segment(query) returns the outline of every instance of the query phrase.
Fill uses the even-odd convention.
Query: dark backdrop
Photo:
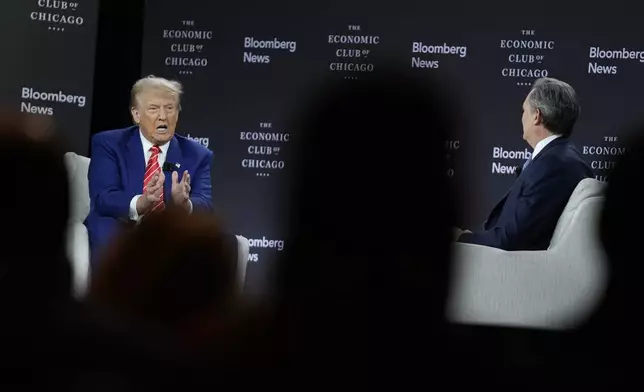
[[[22,85],[51,93],[59,89],[69,94],[88,97],[84,108],[62,103],[30,104],[52,108],[70,143],[69,149],[81,153],[87,149],[91,107],[91,133],[129,125],[129,88],[143,74],[154,72],[186,83],[186,103],[180,126],[181,133],[207,139],[216,156],[213,180],[218,207],[228,215],[236,231],[250,238],[278,239],[282,236],[280,215],[272,211],[280,206],[279,191],[284,179],[272,171],[270,177],[257,176],[258,171],[240,169],[241,159],[246,159],[249,142],[238,138],[241,130],[256,131],[269,121],[278,133],[291,107],[290,93],[300,92],[294,84],[328,71],[336,47],[324,41],[329,33],[347,34],[348,24],[359,25],[363,34],[381,36],[378,53],[403,52],[405,62],[411,64],[410,42],[417,41],[433,44],[467,45],[467,57],[438,57],[439,69],[416,69],[420,72],[439,72],[450,78],[462,97],[465,130],[454,138],[460,147],[454,151],[454,181],[461,185],[463,225],[471,227],[479,223],[488,209],[512,182],[512,175],[491,174],[491,163],[520,164],[520,159],[492,159],[492,150],[496,145],[513,151],[526,148],[520,138],[520,105],[528,88],[499,75],[509,53],[500,49],[498,40],[519,38],[521,29],[534,29],[539,38],[555,40],[556,48],[543,60],[551,75],[570,81],[580,94],[583,108],[575,139],[581,147],[614,145],[605,138],[613,137],[640,112],[643,66],[633,61],[596,61],[605,65],[616,64],[618,75],[588,75],[588,45],[643,48],[639,3],[616,0],[596,6],[584,0],[535,2],[456,0],[441,2],[375,1],[289,1],[252,2],[239,0],[220,7],[205,1],[154,0],[147,11],[144,67],[141,62],[144,21],[144,0],[101,0],[97,37],[95,33],[97,0],[78,0],[78,11],[52,12],[60,14],[79,12],[85,23],[54,31],[55,24],[30,20],[31,12],[42,12],[36,0],[5,0],[0,15],[0,40],[3,44],[1,102],[20,109]],[[204,70],[191,68],[192,74],[181,74],[182,69],[164,67],[163,60],[168,56],[171,42],[161,39],[162,29],[178,28],[182,20],[194,20],[197,26],[217,33],[205,47],[210,64]],[[489,347],[479,352],[498,352],[528,364],[534,363],[536,351],[552,350],[552,359],[560,359],[566,346],[551,337],[528,334],[522,330],[494,329]],[[272,57],[270,65],[243,64],[243,37],[294,39],[297,43],[296,52],[266,51]],[[263,276],[279,251],[255,246],[252,252],[259,260],[249,265],[250,290],[261,291]],[[407,137],[412,143],[415,130],[393,130],[388,137]],[[373,168],[386,164],[386,152],[374,152]],[[587,154],[588,161],[610,162],[615,157]],[[566,361],[587,373],[585,362]],[[436,61],[434,56],[422,55],[423,60]],[[419,252],[432,252],[418,243]],[[598,176],[608,171],[597,169]],[[339,77],[355,75],[338,73]]]
[[[514,181],[514,170],[528,158],[531,150],[522,139],[521,106],[533,80],[542,75],[565,80],[575,87],[581,99],[582,113],[573,138],[595,170],[598,179],[605,180],[614,159],[623,151],[619,141],[621,129],[639,116],[641,102],[639,98],[644,75],[644,55],[641,59],[591,58],[591,47],[630,52],[644,50],[644,34],[634,15],[614,1],[609,11],[578,1],[565,5],[540,2],[538,7],[507,2],[458,1],[440,4],[402,1],[377,4],[365,1],[298,2],[278,0],[267,3],[255,1],[218,2],[157,0],[150,2],[146,12],[141,75],[152,74],[181,80],[186,92],[178,132],[196,139],[214,151],[213,179],[214,201],[234,230],[252,240],[248,285],[251,291],[262,291],[263,276],[283,247],[283,191],[288,188],[288,160],[284,159],[298,134],[287,128],[292,112],[312,81],[331,73],[349,83],[394,57],[413,73],[439,75],[460,98],[463,125],[446,143],[453,170],[449,172],[460,191],[461,226],[476,230],[486,218],[486,214]],[[386,134],[372,137],[406,138],[412,144],[424,129],[393,129]],[[375,151],[367,170],[386,170],[387,151]],[[451,54],[425,53],[435,51],[437,46],[450,48]],[[346,44],[341,41],[359,36],[363,43]],[[417,52],[419,46],[433,46]],[[279,48],[268,48],[277,41]]]

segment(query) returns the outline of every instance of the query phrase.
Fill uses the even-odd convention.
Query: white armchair
[[[84,222],[89,212],[90,207],[89,192],[87,182],[87,175],[90,159],[73,153],[66,153],[64,157],[69,177],[70,187],[70,214],[67,232],[67,252],[72,266],[74,294],[78,297],[82,297],[86,292],[87,286],[89,279],[89,268],[90,252],[88,234]]]
[[[571,196],[559,220],[548,250],[542,251],[506,251],[478,245],[455,243],[453,279],[448,307],[448,318],[455,323],[520,327],[558,330],[572,328],[582,323],[598,305],[605,290],[607,282],[607,266],[603,249],[598,238],[598,219],[604,198],[603,194],[604,184],[594,179],[585,179],[580,182]]]
[[[90,200],[87,176],[90,162],[89,158],[69,152],[64,155],[70,181],[71,195],[71,207],[67,238],[67,251],[72,265],[74,293],[78,297],[82,297],[86,292],[88,287],[90,270],[90,253],[88,233],[84,223],[90,208]],[[244,237],[238,235],[238,279],[242,290],[244,285],[249,254],[249,241]]]

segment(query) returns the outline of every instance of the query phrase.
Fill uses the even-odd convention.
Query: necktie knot
[[[160,152],[161,151],[159,146],[155,145],[153,145],[150,149],[150,151],[154,154],[159,154]]]

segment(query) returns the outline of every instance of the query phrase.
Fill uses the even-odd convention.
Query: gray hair
[[[143,92],[151,90],[162,90],[175,97],[180,110],[180,99],[183,92],[183,88],[180,82],[159,77],[152,75],[139,79],[133,86],[131,92],[131,107],[133,108],[137,106],[138,98]]]
[[[567,137],[571,135],[572,131],[580,112],[580,107],[577,95],[574,89],[568,84],[562,81],[552,78],[540,78],[533,83],[533,88],[528,97],[528,102],[531,107],[540,111],[544,127],[553,133]]]

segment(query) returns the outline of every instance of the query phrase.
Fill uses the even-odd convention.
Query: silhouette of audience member
[[[228,316],[235,308],[240,290],[240,283],[237,277],[237,239],[223,232],[213,217],[208,215],[188,214],[183,210],[171,209],[146,217],[135,229],[122,235],[109,249],[92,279],[89,296],[90,303],[129,320],[135,320],[166,328],[190,346],[198,346],[205,339],[209,340],[218,328],[223,326]]]
[[[629,385],[639,376],[639,363],[636,359],[644,347],[644,341],[638,309],[643,292],[641,282],[641,278],[644,268],[639,259],[642,253],[640,232],[638,228],[639,223],[644,221],[644,211],[638,186],[644,182],[644,123],[628,132],[626,136],[621,138],[627,147],[627,152],[621,156],[616,165],[610,174],[605,195],[605,204],[601,215],[600,236],[609,263],[608,274],[608,284],[603,302],[581,332],[584,352],[591,351],[587,357],[593,361],[580,369],[582,373],[591,366],[602,371],[592,373],[593,377],[588,378],[597,381],[601,381],[615,386],[620,384]]]
[[[3,256],[0,260],[0,310],[2,314],[3,349],[0,358],[11,367],[18,369],[43,369],[47,367],[47,353],[54,351],[51,337],[57,315],[58,307],[70,301],[71,269],[66,257],[65,240],[69,206],[68,201],[69,192],[63,154],[58,151],[55,140],[49,138],[49,130],[52,125],[45,117],[21,115],[11,111],[3,111],[0,115],[0,163],[7,173],[6,185],[0,195],[0,210],[4,228],[1,241]],[[15,381],[10,373],[0,381],[8,385]]]
[[[54,300],[68,300],[70,293],[71,271],[66,255],[65,238],[69,208],[69,187],[62,153],[58,150],[56,142],[50,136],[51,123],[45,118],[25,116],[4,111],[0,117],[0,165],[11,174],[1,197],[0,211],[5,227],[2,242],[5,255],[0,262],[0,302],[5,311],[10,309],[24,316],[38,314]]]
[[[273,339],[272,355],[266,355],[277,374],[287,379],[289,374],[316,376],[316,382],[364,382],[368,372],[379,371],[395,380],[417,386],[418,377],[398,378],[402,374],[418,376],[426,371],[428,354],[440,357],[446,322],[444,318],[446,296],[448,292],[452,210],[450,188],[447,176],[445,142],[453,127],[449,99],[439,86],[396,70],[387,70],[356,81],[325,80],[294,122],[294,133],[300,141],[292,164],[295,169],[291,190],[287,248],[276,269],[275,292],[278,328],[264,327],[267,341]],[[268,366],[256,350],[247,363],[247,368]]]
[[[13,369],[32,372],[33,380],[23,373],[7,372],[0,381],[7,386],[27,385],[52,381],[52,377],[60,382],[72,379],[70,362],[53,360],[65,350],[72,354],[76,348],[63,327],[70,313],[75,313],[71,308],[71,268],[66,256],[65,237],[69,208],[69,187],[63,155],[52,132],[53,123],[46,117],[24,115],[10,111],[1,111],[0,116],[0,163],[9,176],[5,188],[0,197],[0,212],[5,226],[1,242],[4,254],[0,262],[0,310],[3,316],[2,326],[3,346],[0,358],[7,366],[3,369]]]
[[[123,326],[119,321],[94,312],[78,303],[72,297],[71,267],[67,259],[65,238],[69,209],[69,186],[63,152],[56,137],[56,128],[49,118],[21,114],[3,110],[0,114],[0,163],[7,173],[5,188],[0,196],[0,211],[4,224],[4,233],[1,241],[4,254],[0,261],[0,310],[2,314],[0,362],[4,363],[0,389],[14,390],[18,388],[59,387],[69,390],[76,388],[115,387],[119,390],[136,382],[152,385],[156,382],[163,385],[168,379],[159,375],[159,369],[174,369],[179,362],[174,358],[174,351],[158,342],[167,344],[167,340],[153,338],[133,325]],[[154,377],[150,377],[148,368],[155,369]]]

